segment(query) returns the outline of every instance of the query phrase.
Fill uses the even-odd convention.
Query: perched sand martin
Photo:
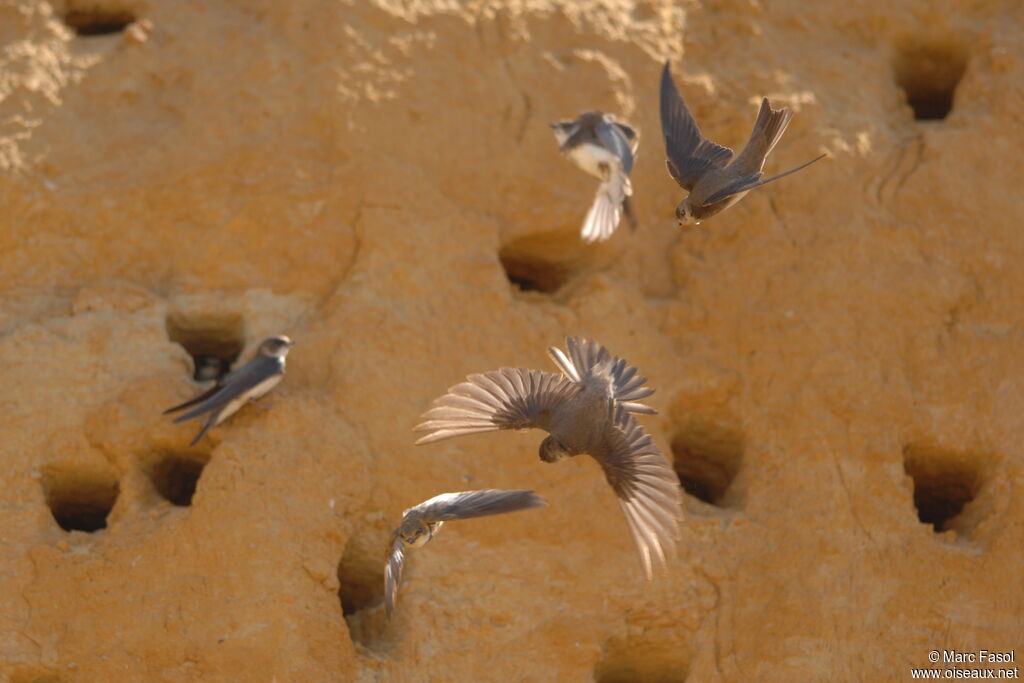
[[[621,506],[638,549],[647,579],[652,577],[652,556],[663,565],[675,549],[682,497],[679,481],[671,466],[631,413],[654,414],[654,410],[638,401],[653,393],[635,369],[592,340],[567,339],[568,355],[555,347],[548,350],[563,375],[523,368],[508,368],[467,376],[468,381],[450,388],[423,417],[415,430],[428,432],[417,444],[433,442],[456,436],[503,429],[539,428],[550,433],[539,446],[540,459],[546,463],[586,453],[598,461]]]
[[[697,224],[735,204],[750,190],[800,170],[826,156],[825,154],[781,174],[762,180],[765,159],[780,139],[793,115],[787,108],[772,109],[767,98],[763,99],[750,139],[741,153],[733,159],[733,150],[714,143],[703,136],[672,79],[669,64],[666,60],[661,77],[660,100],[661,123],[665,140],[668,171],[675,181],[690,193],[676,208],[676,216],[680,226]]]
[[[636,220],[629,198],[633,194],[629,174],[632,169],[638,145],[638,134],[630,126],[617,122],[614,116],[597,111],[582,113],[575,121],[566,120],[550,124],[560,148],[560,152],[585,172],[601,180],[595,199],[584,221],[581,236],[585,242],[605,241],[616,231],[623,210],[635,230]]]
[[[385,598],[387,617],[392,616],[400,585],[404,561],[405,546],[420,547],[426,544],[440,528],[445,521],[495,515],[548,505],[545,500],[530,490],[501,490],[488,489],[482,490],[441,494],[404,511],[402,523],[392,534],[391,546],[385,569]]]
[[[258,399],[276,386],[285,374],[285,358],[293,342],[286,335],[266,338],[260,345],[256,355],[242,367],[223,376],[213,387],[188,401],[164,411],[164,415],[195,406],[191,410],[177,417],[173,422],[177,423],[210,413],[200,432],[189,445],[195,445],[209,429],[219,424],[232,415],[248,401]]]

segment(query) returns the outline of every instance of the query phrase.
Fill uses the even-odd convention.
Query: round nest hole
[[[244,348],[245,332],[244,319],[239,315],[213,316],[191,316],[178,312],[173,312],[166,317],[165,325],[169,339],[183,347],[193,357],[193,379],[200,381],[216,380],[227,373]]]
[[[43,484],[46,502],[57,524],[66,531],[81,531],[90,533],[106,528],[108,516],[119,496],[119,483],[112,473],[90,470],[61,468],[44,471]]]
[[[649,629],[641,636],[619,637],[611,639],[604,644],[601,657],[595,666],[593,680],[599,683],[632,683],[638,681],[658,683],[681,683],[687,679],[692,652],[687,652],[685,646],[680,646],[677,632],[665,629]]]
[[[935,121],[945,119],[953,108],[955,90],[965,72],[967,60],[966,52],[951,42],[908,41],[897,50],[894,65],[895,79],[904,92],[915,119],[919,121]]]
[[[208,461],[208,457],[202,456],[171,454],[164,454],[150,469],[149,475],[155,489],[160,496],[174,505],[183,507],[191,505],[198,482]]]
[[[561,290],[580,270],[585,262],[592,260],[599,247],[582,243],[575,234],[569,235],[558,233],[543,233],[519,238],[502,246],[499,251],[499,259],[509,282],[521,291],[554,294]]]
[[[744,446],[742,436],[730,428],[702,421],[692,421],[671,439],[674,468],[685,491],[700,500],[718,507],[730,507],[735,501],[731,500],[730,488],[742,464]]]
[[[911,443],[903,449],[904,471],[913,481],[913,500],[920,522],[932,525],[936,532],[942,532],[956,526],[956,521],[966,505],[975,499],[981,489],[982,483],[978,458],[964,453]]]
[[[72,28],[78,36],[87,37],[94,37],[120,33],[137,19],[132,12],[124,8],[119,7],[105,6],[101,2],[91,3],[76,2],[70,4],[63,17],[65,24]]]

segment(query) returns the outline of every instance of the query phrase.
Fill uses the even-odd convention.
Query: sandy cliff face
[[[1024,501],[1024,354],[1024,200],[1021,195],[1024,28],[1017,2],[782,2],[406,3],[27,0],[0,4],[0,357],[0,492],[0,666],[10,680],[716,680],[905,679],[934,649],[1007,650],[1024,644]],[[582,458],[550,466],[537,462],[538,433],[484,435],[415,448],[410,430],[431,400],[468,373],[512,364],[552,369],[543,351],[569,334],[594,336],[648,375],[659,415],[642,420],[688,487],[680,555],[667,577],[645,584],[623,518],[595,463]],[[767,170],[779,171],[827,150],[833,158],[759,191],[698,229],[678,230],[671,211],[683,194],[665,173],[657,110],[658,68],[667,56],[705,134],[736,148],[745,142],[761,94],[796,113]],[[596,184],[559,158],[547,122],[593,108],[616,112],[642,132],[634,183],[641,228],[588,248],[576,236]],[[272,332],[297,339],[284,383],[190,449],[195,424],[172,425],[160,411],[194,393],[189,352],[245,357]],[[440,492],[485,487],[538,489],[550,508],[453,525],[410,560],[395,620],[387,624],[382,603],[384,546],[403,509]]]

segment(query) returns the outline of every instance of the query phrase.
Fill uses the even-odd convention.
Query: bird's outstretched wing
[[[578,391],[578,387],[560,375],[526,368],[504,368],[497,370],[468,376],[467,381],[449,388],[448,392],[434,401],[433,407],[422,416],[423,421],[413,429],[429,433],[415,441],[418,445],[457,436],[504,429],[523,429],[532,427],[549,430],[553,416],[562,404],[568,400]]]
[[[616,493],[638,550],[647,579],[651,579],[654,558],[664,567],[667,557],[675,555],[679,521],[681,517],[682,494],[677,476],[658,448],[632,415],[619,406],[616,412],[616,426],[605,451],[591,454],[601,464],[608,482]]]
[[[385,568],[385,602],[387,617],[391,619],[400,586],[404,562],[404,545],[402,539],[396,535],[393,539]]]
[[[413,513],[430,522],[472,518],[506,513],[548,505],[545,500],[531,490],[506,490],[487,489],[481,490],[440,494],[406,511],[406,515]]]
[[[171,412],[194,405],[191,410],[175,418],[175,424],[221,408],[244,394],[270,377],[282,371],[282,363],[280,358],[258,355],[242,367],[225,377],[221,384],[182,405],[167,411]]]
[[[654,393],[654,389],[645,386],[646,378],[637,374],[637,368],[629,365],[625,360],[613,355],[603,346],[594,340],[569,337],[566,341],[568,355],[556,347],[548,347],[548,354],[568,379],[577,383],[585,383],[589,380],[596,379],[607,382],[613,399],[631,413],[656,414],[655,410],[638,401]]]
[[[733,156],[732,150],[714,143],[703,136],[677,88],[671,76],[669,63],[667,60],[662,71],[660,94],[660,108],[662,128],[665,142],[668,170],[677,183],[690,192],[700,177],[710,169],[724,167]]]
[[[794,168],[765,180],[761,180],[762,173],[746,177],[740,176],[733,182],[710,195],[702,202],[702,206],[707,206],[739,193],[749,191],[755,188],[769,183],[796,172],[824,158],[828,154],[822,154],[814,159]]]

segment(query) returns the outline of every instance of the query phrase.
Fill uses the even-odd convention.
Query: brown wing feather
[[[616,425],[604,452],[592,454],[602,466],[607,480],[617,495],[642,561],[646,577],[652,579],[654,559],[664,566],[668,557],[675,556],[682,499],[681,490],[675,473],[652,439],[626,410],[619,406],[616,411]]]
[[[404,561],[404,547],[402,539],[394,535],[385,567],[385,601],[387,618],[391,619],[400,587]]]
[[[415,443],[422,444],[462,435],[505,429],[539,428],[549,431],[552,419],[559,408],[578,391],[578,387],[561,375],[523,368],[503,368],[496,371],[469,375],[466,382],[451,387],[447,393],[434,401],[434,406],[422,416],[423,421],[413,429],[428,433]]]
[[[669,62],[666,61],[662,72],[660,94],[660,107],[662,130],[665,142],[668,171],[680,186],[690,192],[700,177],[710,169],[724,167],[733,156],[732,150],[717,144],[704,137],[675,85],[670,72]]]

